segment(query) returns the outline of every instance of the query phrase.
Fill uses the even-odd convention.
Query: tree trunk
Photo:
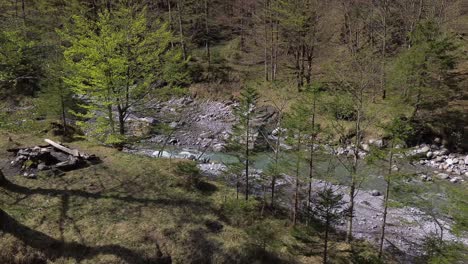
[[[297,223],[298,212],[299,202],[299,178],[300,158],[300,152],[301,140],[301,136],[299,133],[298,138],[299,136],[297,143],[297,149],[296,151],[298,152],[296,160],[296,177],[294,196],[293,219],[292,220],[294,227]]]
[[[179,2],[181,0],[177,0],[176,3],[177,11],[178,15],[179,33],[180,41],[183,54],[183,59],[186,60],[187,58],[187,54],[186,50],[185,41],[183,30],[182,21],[181,8]]]
[[[328,261],[328,239],[330,223],[328,215],[327,218],[325,225],[325,229],[324,244],[323,261],[324,264],[326,264]]]
[[[119,134],[123,136],[124,134],[125,136],[125,113],[120,105],[117,106],[118,111],[119,129]]]
[[[316,101],[316,97],[314,93],[313,105],[312,122],[312,139],[310,149],[309,171],[309,178],[308,195],[308,199],[307,204],[310,209],[311,204],[312,192],[313,169],[314,167],[314,152],[315,136],[316,138],[315,131],[315,121]]]
[[[387,178],[386,183],[386,189],[384,203],[384,208],[382,225],[381,232],[378,257],[381,259],[382,258],[383,250],[383,246],[385,238],[385,233],[387,217],[388,208],[388,204],[390,192],[391,176],[392,171],[393,155],[392,149],[393,147],[393,141],[392,144],[389,156],[389,165]]]
[[[363,99],[362,91],[360,91],[360,95],[359,99],[357,112],[356,127],[355,129],[356,133],[354,146],[353,151],[353,163],[351,167],[351,182],[349,196],[350,200],[347,232],[346,237],[346,242],[351,242],[352,238],[353,227],[354,209],[354,203],[356,188],[356,178],[359,155],[358,153],[361,135],[361,128],[360,126],[362,110],[362,97]]]
[[[248,200],[249,198],[249,150],[250,138],[249,140],[250,134],[250,116],[247,117],[246,134],[246,138],[245,153],[246,157],[245,172],[246,181],[245,196],[245,200]]]
[[[2,171],[0,169],[0,186],[1,186],[5,185],[6,181],[6,179]]]
[[[167,0],[168,9],[168,13],[169,19],[168,17],[169,23],[169,29],[172,33],[174,31],[173,29],[172,12],[171,0]],[[170,44],[171,42],[171,47],[174,48],[174,43],[172,39],[171,38]]]
[[[267,26],[268,28],[267,13],[268,9],[269,1],[265,0],[264,11],[264,55],[264,67],[265,81],[269,81],[269,77],[268,58],[268,31]]]
[[[64,136],[68,135],[67,134],[67,126],[66,117],[65,104],[63,94],[60,95],[61,105],[61,113],[63,129]]]
[[[383,3],[384,7],[383,8],[383,30],[382,51],[382,57],[381,82],[382,100],[385,100],[387,95],[386,92],[386,68],[385,70],[386,64],[385,60],[386,58],[386,52],[387,24],[387,0],[384,0]]]
[[[211,55],[209,37],[209,24],[208,20],[209,16],[209,9],[208,0],[205,0],[204,2],[204,6],[205,24],[205,34],[206,34],[205,38],[205,42],[206,54],[209,68],[211,65]]]

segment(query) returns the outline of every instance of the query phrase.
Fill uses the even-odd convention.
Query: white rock
[[[429,151],[428,153],[427,151],[426,157],[428,158],[432,158],[434,154],[433,152]]]
[[[443,173],[439,173],[438,176],[439,178],[444,179],[450,179],[450,176],[447,174]]]
[[[452,179],[449,181],[453,183],[458,183],[460,180],[460,178],[456,177]]]
[[[449,165],[452,165],[454,163],[453,159],[450,158],[446,160],[445,163]]]
[[[430,151],[430,147],[426,146],[425,146],[418,151],[421,153],[426,153]]]

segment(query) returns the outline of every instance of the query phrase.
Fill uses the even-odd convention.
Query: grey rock
[[[457,177],[455,177],[451,179],[450,182],[455,183],[461,182],[460,181],[461,179]]]
[[[38,163],[37,169],[40,171],[44,170],[48,168],[46,164],[44,163],[40,163],[39,165]]]
[[[428,158],[432,158],[434,154],[433,152],[429,151],[428,153],[427,151],[426,157]]]
[[[371,193],[372,196],[381,196],[382,195],[380,191],[376,190],[373,190]]]
[[[421,153],[426,153],[430,151],[430,147],[426,146],[422,147],[419,151]]]
[[[450,176],[447,174],[443,173],[439,173],[438,176],[439,178],[444,179],[450,179]]]

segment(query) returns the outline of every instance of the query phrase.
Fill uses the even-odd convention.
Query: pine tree
[[[307,142],[311,133],[311,128],[309,120],[310,116],[309,106],[306,100],[300,99],[291,107],[291,111],[287,116],[285,122],[285,126],[288,132],[288,143],[293,146],[295,155],[295,166],[294,170],[295,180],[292,208],[292,214],[291,219],[293,225],[296,225],[299,214],[300,191],[301,187],[301,173],[300,171],[301,165],[304,160],[304,146]]]
[[[254,117],[254,113],[259,96],[256,90],[253,86],[248,86],[241,92],[239,105],[235,110],[235,114],[238,120],[238,124],[234,128],[230,144],[231,148],[236,150],[240,161],[244,164],[245,182],[245,199],[248,200],[250,187],[249,184],[249,172],[251,160],[251,154],[250,152],[253,146],[254,133],[252,129],[252,122]]]
[[[324,226],[325,230],[324,235],[323,264],[328,263],[328,251],[329,233],[332,227],[332,225],[340,221],[346,214],[346,209],[345,207],[346,203],[343,199],[343,195],[335,193],[331,186],[325,186],[322,190],[317,193],[318,197],[313,211],[318,218],[324,221]]]

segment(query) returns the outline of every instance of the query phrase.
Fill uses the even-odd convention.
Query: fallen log
[[[52,146],[62,151],[63,152],[67,153],[75,157],[82,157],[86,158],[87,155],[81,155],[81,153],[76,149],[71,149],[64,146],[49,139],[45,139],[43,140]]]

